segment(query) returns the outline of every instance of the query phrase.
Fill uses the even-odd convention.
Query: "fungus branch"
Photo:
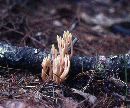
[[[63,82],[66,78],[66,77],[68,74],[70,66],[70,58],[71,58],[73,54],[73,50],[72,35],[69,31],[65,31],[63,35],[63,38],[57,35],[58,49],[58,50],[56,49],[54,45],[52,45],[51,52],[51,58],[49,54],[47,58],[46,56],[43,60],[42,65],[42,75],[41,75],[43,80],[46,80],[47,77],[49,77],[55,82],[59,84],[59,83]],[[71,48],[71,53],[69,54],[68,50],[70,46]]]

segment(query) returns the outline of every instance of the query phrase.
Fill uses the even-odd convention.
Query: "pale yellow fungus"
[[[41,75],[43,80],[46,80],[48,76],[49,77],[56,83],[59,84],[65,80],[67,75],[68,75],[70,66],[70,57],[72,56],[73,52],[72,36],[72,34],[68,31],[64,31],[63,38],[57,35],[58,49],[58,50],[56,49],[54,45],[52,45],[51,52],[51,59],[50,56],[44,58],[42,64],[42,75]],[[68,50],[71,46],[71,53],[69,54]]]

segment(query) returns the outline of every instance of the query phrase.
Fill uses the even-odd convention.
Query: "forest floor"
[[[94,56],[99,55],[109,55],[130,53],[130,15],[130,2],[126,0],[89,0],[52,0],[54,1],[46,0],[4,0],[6,1],[0,0],[0,41],[4,41],[11,44],[23,47],[25,46],[29,46],[49,51],[53,43],[56,44],[56,35],[62,35],[64,31],[69,30],[73,35],[73,36],[78,38],[78,42],[74,45],[74,55]],[[100,92],[97,97],[101,100],[97,102],[93,105],[91,105],[87,102],[86,102],[82,96],[77,98],[78,95],[69,91],[71,95],[69,96],[61,95],[58,90],[49,92],[48,93],[48,88],[44,90],[42,89],[50,87],[49,90],[52,89],[57,88],[61,91],[69,90],[70,89],[52,83],[48,84],[41,81],[37,75],[35,76],[30,73],[26,74],[25,70],[20,70],[22,69],[15,70],[8,67],[1,67],[0,71],[5,71],[6,74],[0,76],[0,108],[4,107],[7,108],[23,108],[28,106],[28,108],[43,108],[52,107],[75,108],[87,107],[85,106],[96,108],[110,108],[114,106],[120,106],[125,107],[125,102],[123,101],[117,104],[113,98],[104,94]],[[18,75],[15,73],[21,73]]]

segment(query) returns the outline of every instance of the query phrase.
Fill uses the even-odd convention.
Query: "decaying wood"
[[[34,48],[28,47],[21,47],[13,46],[9,44],[1,42],[0,45],[0,65],[6,67],[6,66],[11,68],[18,69],[25,69],[30,70],[33,72],[41,73],[41,65],[43,58],[47,56],[48,52]],[[80,56],[76,56],[72,57],[71,61],[71,65],[69,74],[71,77],[71,75],[73,76],[77,74],[82,71],[85,71],[83,72],[94,69],[101,71],[104,70],[109,72],[113,72],[124,73],[126,68],[127,71],[129,75],[130,71],[130,54],[121,54],[119,55],[111,56],[105,57],[107,56],[100,56],[90,57],[86,56],[82,57]]]

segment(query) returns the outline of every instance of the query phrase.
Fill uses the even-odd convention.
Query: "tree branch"
[[[0,65],[3,66],[7,66],[12,68],[17,69],[17,68],[30,70],[34,72],[41,73],[41,64],[44,57],[49,53],[43,50],[41,52],[41,50],[29,47],[21,47],[13,46],[9,44],[1,42],[0,43]],[[99,70],[97,71],[103,72],[104,70],[110,72],[114,73],[115,72],[119,73],[123,73],[126,67],[128,73],[130,73],[130,54],[121,54],[119,55],[111,56],[105,57],[107,56],[102,56],[90,57],[86,56],[82,57],[80,56],[76,56],[72,57],[71,62],[70,72],[69,75],[75,75],[82,71],[95,70]]]

